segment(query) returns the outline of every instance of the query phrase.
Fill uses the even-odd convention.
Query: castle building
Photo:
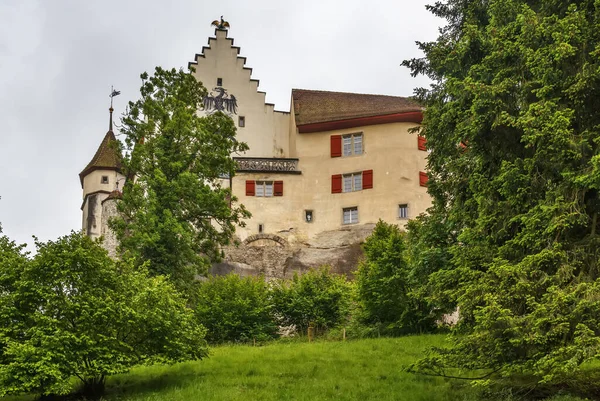
[[[265,93],[258,90],[258,80],[252,78],[252,71],[225,28],[217,28],[208,43],[189,65],[194,68],[194,75],[210,91],[204,100],[204,114],[220,110],[229,113],[237,125],[238,140],[248,143],[249,149],[244,155],[234,155],[239,167],[234,177],[223,178],[231,185],[233,193],[252,214],[245,227],[238,227],[236,234],[242,243],[241,247],[227,249],[225,262],[214,267],[213,273],[237,272],[241,274],[264,274],[268,277],[282,277],[307,268],[328,264],[338,271],[348,273],[353,269],[360,254],[360,245],[379,219],[402,226],[410,219],[425,211],[430,205],[430,198],[426,191],[426,151],[424,139],[409,131],[422,121],[422,107],[404,97],[297,89],[292,89],[290,112],[281,112],[265,101]],[[120,171],[119,156],[109,144],[116,139],[110,129],[92,160],[80,174],[83,190],[83,230],[92,237],[107,233],[104,223],[114,208],[116,186],[124,178]]]

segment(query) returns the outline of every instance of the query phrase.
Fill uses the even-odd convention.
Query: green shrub
[[[109,258],[105,250],[84,235],[73,233],[54,242],[37,243],[37,254],[31,260],[22,250],[4,237],[0,237],[0,395],[34,392],[46,394],[65,394],[73,391],[73,378],[78,378],[83,383],[83,391],[86,395],[97,396],[103,392],[105,377],[126,371],[138,364],[167,363],[198,359],[207,355],[203,326],[199,325],[182,297],[164,277],[148,278],[146,272],[135,270],[126,262],[116,262]]]
[[[196,314],[199,320],[207,329],[207,340],[212,343],[235,342],[245,342],[255,340],[263,341],[277,337],[278,326],[273,314],[273,309],[270,303],[268,286],[262,277],[243,277],[233,274],[225,276],[214,276],[203,282],[199,286],[196,310]]]
[[[273,303],[281,324],[285,326],[295,325],[297,331],[304,334],[312,323],[317,332],[323,332],[344,322],[348,319],[351,301],[351,286],[344,276],[331,273],[327,267],[323,267],[317,270],[312,270],[302,275],[295,275],[292,280],[282,280],[275,283],[272,290]]]
[[[373,330],[366,330],[363,334],[368,336],[381,335],[396,335],[429,331],[435,329],[435,317],[431,312],[431,308],[412,293],[412,286],[410,271],[405,254],[406,250],[404,235],[396,225],[388,224],[380,220],[377,224],[373,232],[367,239],[363,247],[365,254],[365,259],[360,264],[356,273],[357,297],[359,308],[358,318],[362,324],[369,326]]]

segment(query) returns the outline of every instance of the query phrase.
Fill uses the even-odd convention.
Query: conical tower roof
[[[119,149],[118,142],[112,130],[112,120],[110,126],[110,127],[92,159],[79,175],[82,186],[84,177],[93,171],[101,169],[102,170],[109,170],[120,171],[122,164],[122,156]]]

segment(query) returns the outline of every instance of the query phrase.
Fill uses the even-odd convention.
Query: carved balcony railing
[[[298,158],[268,158],[246,157],[234,157],[234,160],[238,163],[237,172],[279,173],[288,174],[302,174],[298,169]]]

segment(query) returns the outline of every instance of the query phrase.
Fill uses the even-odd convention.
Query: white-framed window
[[[408,204],[399,204],[398,207],[398,218],[403,219],[408,219]]]
[[[348,192],[359,191],[363,189],[362,180],[362,172],[356,172],[358,173],[344,174],[343,177],[343,192]]]
[[[348,208],[343,208],[343,224],[354,224],[358,223],[358,208],[356,207],[350,207]]]
[[[273,195],[273,181],[256,181],[255,194],[255,196],[260,197],[272,197]]]
[[[342,152],[343,156],[359,155],[363,153],[363,133],[358,133],[356,134],[350,134],[342,136]]]

